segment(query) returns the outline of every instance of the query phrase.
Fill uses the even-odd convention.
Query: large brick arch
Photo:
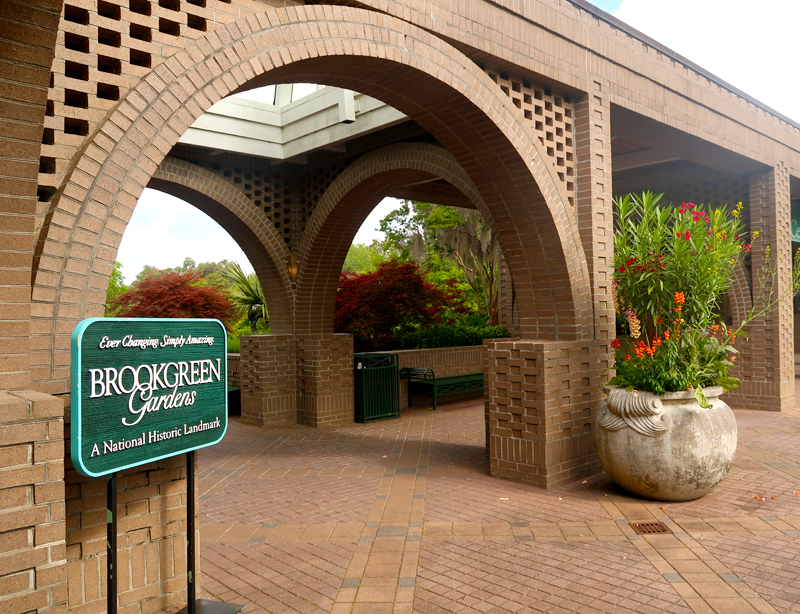
[[[272,83],[308,81],[350,88],[383,100],[419,122],[447,148],[473,181],[484,199],[513,275],[520,304],[520,333],[527,338],[565,340],[592,337],[591,294],[586,262],[565,194],[555,178],[555,169],[523,123],[521,115],[493,81],[461,52],[425,31],[390,16],[348,7],[309,6],[267,10],[209,32],[152,70],[110,113],[80,154],[76,156],[41,230],[34,274],[34,297],[38,336],[51,341],[38,341],[36,378],[48,392],[66,390],[69,372],[69,337],[75,322],[100,312],[116,250],[139,195],[182,134],[212,104],[233,92]]]
[[[465,195],[487,219],[491,220],[490,213],[478,189],[451,153],[441,147],[425,144],[406,143],[386,146],[362,156],[335,179],[321,197],[308,223],[299,249],[300,271],[298,276],[297,315],[296,324],[298,332],[311,333],[333,333],[333,313],[338,280],[349,246],[366,217],[387,193],[421,178],[436,177],[446,180]]]
[[[256,206],[245,193],[232,183],[205,169],[186,161],[168,156],[161,164],[147,186],[185,200],[213,218],[234,238],[251,262],[264,290],[270,314],[271,330],[276,334],[290,333],[292,329],[292,300],[288,277],[284,272],[289,250],[273,225],[266,223]]]

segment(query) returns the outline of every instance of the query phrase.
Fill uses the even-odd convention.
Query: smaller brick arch
[[[466,172],[451,154],[441,147],[427,144],[406,143],[392,145],[375,150],[358,159],[335,179],[321,197],[306,227],[299,249],[300,267],[297,288],[297,331],[308,333],[332,333],[335,298],[339,277],[350,243],[365,219],[382,198],[394,189],[423,178],[436,177],[446,180],[464,194],[476,207],[490,225],[492,218],[480,193]]]
[[[189,162],[172,157],[166,157],[154,174],[147,186],[185,200],[213,218],[233,237],[245,253],[253,266],[267,298],[272,332],[276,334],[290,333],[292,329],[292,302],[289,277],[284,264],[290,252],[272,224],[260,213],[258,208],[246,194],[235,185],[213,173]]]
[[[728,293],[734,325],[737,325],[743,321],[751,310],[753,305],[752,290],[751,283],[744,268],[741,264],[734,270],[734,278]]]

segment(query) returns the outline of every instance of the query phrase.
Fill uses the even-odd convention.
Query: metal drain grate
[[[636,534],[642,535],[647,534],[673,534],[672,530],[665,524],[661,522],[651,522],[647,523],[630,523],[631,526]]]

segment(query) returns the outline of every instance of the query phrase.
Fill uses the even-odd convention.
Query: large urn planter
[[[727,475],[734,458],[737,442],[737,422],[729,406],[718,397],[724,392],[722,387],[705,387],[704,392],[711,405],[708,409],[701,407],[692,391],[672,392],[660,395],[642,391],[629,392],[622,388],[606,387],[608,395],[595,412],[593,424],[598,455],[605,471],[616,483],[632,493],[651,499],[667,501],[684,501],[696,499],[708,493]]]

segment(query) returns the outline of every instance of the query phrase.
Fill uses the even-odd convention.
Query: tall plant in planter
[[[684,203],[678,208],[660,205],[661,196],[646,193],[616,199],[615,257],[613,286],[615,306],[628,322],[629,338],[613,341],[616,374],[610,381],[609,395],[595,415],[595,435],[601,462],[609,475],[627,489],[641,495],[664,500],[689,500],[704,495],[728,473],[736,447],[736,421],[729,407],[718,397],[724,391],[736,390],[740,381],[729,374],[737,359],[736,341],[748,324],[772,310],[784,297],[774,293],[774,273],[767,246],[767,263],[757,274],[760,292],[744,321],[730,330],[717,314],[721,295],[730,288],[736,268],[741,266],[759,232],[748,233],[740,220],[741,203],[731,210]],[[795,274],[792,287],[796,292],[798,279]]]

